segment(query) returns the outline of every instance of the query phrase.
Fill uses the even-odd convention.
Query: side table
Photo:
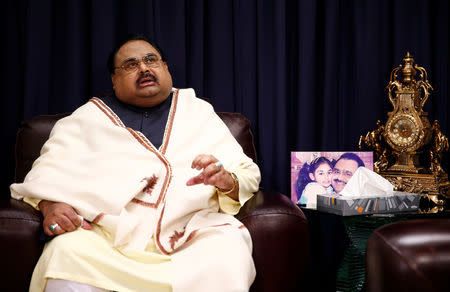
[[[323,291],[364,291],[365,283],[365,269],[366,247],[368,239],[374,230],[384,225],[400,221],[413,219],[440,218],[450,218],[450,211],[446,210],[435,213],[424,213],[420,211],[412,212],[402,212],[390,214],[380,214],[349,216],[341,216],[323,212],[309,208],[301,207],[309,222],[311,245],[311,256],[312,268],[311,266],[312,279],[316,283],[310,287]],[[322,279],[328,283],[322,282],[318,279]]]

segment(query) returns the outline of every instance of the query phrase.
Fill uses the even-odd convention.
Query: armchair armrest
[[[251,235],[253,243],[253,256],[257,273],[255,281],[251,287],[251,291],[302,291],[301,283],[305,281],[307,276],[307,270],[309,266],[309,237],[307,220],[300,208],[299,208],[284,195],[280,193],[266,190],[260,190],[244,205],[236,216],[247,228]]]
[[[28,291],[29,284],[34,267],[38,260],[43,248],[43,242],[39,240],[42,219],[40,212],[36,210],[26,203],[13,199],[7,200],[0,200],[0,256],[5,263],[1,273],[0,280],[2,284],[2,290],[9,291]]]

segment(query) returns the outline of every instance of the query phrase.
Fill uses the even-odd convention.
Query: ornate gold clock
[[[388,97],[393,106],[393,110],[389,112],[386,124],[382,125],[379,120],[377,124],[378,128],[360,137],[359,146],[361,150],[363,142],[375,151],[375,161],[374,166],[375,170],[390,181],[395,186],[396,190],[420,193],[426,196],[437,204],[441,205],[445,202],[439,198],[440,196],[449,197],[450,185],[447,175],[441,166],[442,153],[449,150],[448,139],[441,133],[438,121],[435,121],[432,127],[427,117],[427,113],[423,111],[423,107],[433,89],[428,80],[426,70],[414,63],[414,60],[408,51],[403,61],[405,63],[400,65],[391,72],[390,80],[386,88],[388,92]]]

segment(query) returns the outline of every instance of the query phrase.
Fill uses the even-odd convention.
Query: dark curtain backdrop
[[[193,87],[200,97],[208,97],[218,111],[239,111],[249,118],[254,129],[263,178],[262,186],[289,194],[290,150],[356,150],[359,136],[375,128],[376,119],[386,120],[386,113],[392,109],[385,92],[391,70],[400,64],[407,51],[413,55],[417,63],[427,70],[434,90],[425,107],[431,119],[438,119],[445,134],[449,134],[450,122],[448,118],[449,48],[449,1],[401,0],[303,0],[297,1],[275,0],[227,0],[207,1],[201,0],[121,1],[99,0],[91,1],[5,0],[0,3],[2,45],[1,50],[2,155],[3,169],[2,186],[6,192],[13,179],[15,134],[21,120],[40,114],[72,111],[93,96],[111,91],[111,82],[105,66],[107,56],[116,41],[129,32],[143,32],[158,41],[166,52],[176,88]]]

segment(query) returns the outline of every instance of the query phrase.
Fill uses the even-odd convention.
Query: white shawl
[[[157,150],[142,133],[125,127],[115,113],[98,98],[94,98],[79,108],[71,115],[57,122],[35,163],[23,183],[11,185],[11,196],[17,199],[28,197],[63,202],[73,206],[80,215],[102,227],[113,239],[114,245],[122,248],[143,250],[153,236],[158,247],[164,254],[169,254],[202,232],[222,226],[235,226],[242,229],[242,223],[230,215],[220,213],[217,196],[214,187],[204,185],[186,186],[187,180],[199,173],[190,167],[192,160],[199,154],[212,154],[222,162],[227,170],[237,172],[240,183],[240,195],[257,191],[260,178],[259,168],[245,154],[224,123],[215,113],[211,105],[197,98],[192,89],[175,90],[162,145]]]

